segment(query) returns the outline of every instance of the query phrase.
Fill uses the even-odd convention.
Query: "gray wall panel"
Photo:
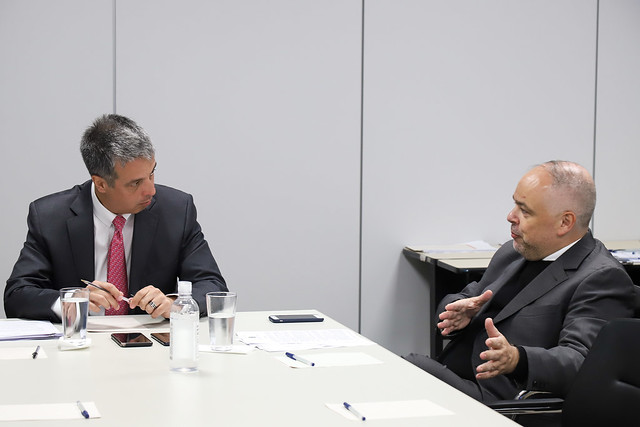
[[[506,216],[512,205],[511,196],[520,177],[530,165],[554,158],[572,159],[592,168],[595,65],[596,1],[481,2],[393,1],[368,1],[365,6],[363,232],[362,267],[362,333],[398,352],[426,351],[429,322],[427,316],[428,298],[425,278],[401,255],[403,245],[460,243],[480,239],[499,244],[510,238]]]
[[[637,189],[640,153],[640,85],[638,81],[640,74],[640,2],[633,0],[600,0],[599,40],[598,97],[596,167],[596,180],[598,196],[594,227],[596,235],[604,240],[640,239],[640,223],[635,220],[640,209],[640,193]]]
[[[79,153],[79,141],[84,128],[98,115],[112,110],[112,0],[91,1],[38,1],[0,0],[0,143],[2,147],[2,165],[0,177],[4,207],[2,217],[2,241],[0,261],[1,291],[10,274],[26,235],[26,217],[29,202],[52,192],[68,188],[89,178]],[[4,317],[4,305],[0,309],[0,317]]]
[[[229,285],[238,292],[240,310],[316,308],[357,329],[358,320],[361,1],[296,1],[119,2],[117,9],[118,70],[117,111],[135,117],[150,132],[158,148],[158,182],[173,185],[194,194],[203,227]]]

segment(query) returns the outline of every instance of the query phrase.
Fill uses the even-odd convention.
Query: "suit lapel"
[[[595,241],[589,231],[583,238],[551,264],[536,277],[497,314],[494,321],[496,323],[514,314],[526,306],[539,298],[563,282],[569,277],[567,271],[573,270],[577,269],[582,262],[595,247]]]
[[[95,275],[93,211],[91,197],[91,182],[87,181],[80,188],[80,192],[69,208],[76,215],[71,217],[67,221],[67,230],[73,257],[75,268],[80,278],[86,278],[93,281]]]
[[[131,264],[129,282],[129,290],[132,295],[148,284],[141,282],[148,255],[153,243],[153,236],[155,236],[158,223],[157,216],[150,211],[157,201],[153,198],[151,204],[144,210],[135,215],[134,230],[132,245]]]
[[[525,262],[524,258],[520,257],[505,268],[503,273],[490,285],[485,290],[491,290],[495,296],[505,284],[509,283],[513,278],[521,269]],[[487,310],[490,305],[490,301],[489,303],[484,305],[476,316],[475,318],[483,318],[482,314]]]
[[[496,315],[494,322],[496,323],[514,314],[527,305],[536,300],[567,279],[568,276],[560,259],[559,259],[552,263],[536,277],[520,292]]]

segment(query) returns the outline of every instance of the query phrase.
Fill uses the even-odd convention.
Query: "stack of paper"
[[[154,319],[150,317],[146,317],[123,315],[118,315],[114,316],[89,316],[87,326],[87,332],[130,332],[153,331],[159,332],[164,331],[169,331],[170,324],[165,318],[161,317]]]
[[[39,339],[51,339],[60,337],[62,334],[51,322],[47,321],[24,320],[18,319],[4,319],[0,321],[0,341]]]

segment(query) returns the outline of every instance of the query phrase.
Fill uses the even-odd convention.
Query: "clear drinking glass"
[[[209,325],[209,331],[211,348],[216,351],[227,351],[231,350],[233,342],[237,296],[235,292],[211,292],[206,294],[207,309]]]
[[[80,287],[69,287],[60,290],[60,295],[63,332],[63,341],[67,344],[74,346],[80,346],[85,345],[87,334],[87,325],[89,301],[89,289]]]

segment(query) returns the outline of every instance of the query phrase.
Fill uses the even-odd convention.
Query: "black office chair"
[[[634,285],[635,295],[635,299],[636,303],[635,307],[634,316],[636,318],[640,318],[640,286],[636,285]]]
[[[577,375],[575,381],[564,400],[559,398],[552,398],[499,401],[487,405],[506,416],[516,416],[515,421],[523,425],[560,425],[564,427],[613,426],[626,426],[637,425],[640,420],[638,409],[640,403],[640,319],[616,319],[606,324],[600,332]]]

